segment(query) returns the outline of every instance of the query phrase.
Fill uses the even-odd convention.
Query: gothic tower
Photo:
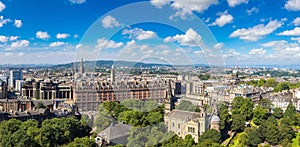
[[[81,57],[80,70],[80,74],[83,75],[84,71],[85,73],[84,66],[83,57],[82,59]]]
[[[175,103],[174,105],[175,102],[174,97],[172,93],[171,80],[169,80],[168,83],[168,88],[166,92],[166,96],[164,100],[165,108],[164,107],[165,115],[172,111],[175,107]]]

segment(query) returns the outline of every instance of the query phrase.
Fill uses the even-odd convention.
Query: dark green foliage
[[[84,137],[80,138],[75,138],[73,142],[71,142],[68,144],[63,147],[97,147],[97,145],[94,140],[89,138],[90,137]]]
[[[258,106],[254,109],[253,114],[253,122],[257,125],[261,124],[261,121],[266,118],[267,110],[268,109],[264,109],[262,106]]]
[[[270,100],[262,98],[262,99],[259,100],[258,105],[262,107],[262,108],[267,110],[268,112],[270,110],[273,104],[272,104]]]
[[[282,118],[283,116],[283,110],[280,108],[275,108],[273,111],[273,116],[278,119]]]
[[[220,143],[221,139],[221,137],[220,132],[217,131],[213,129],[208,129],[210,130],[206,130],[199,138],[199,142],[206,142],[204,141],[209,142]]]
[[[192,139],[192,135],[188,134],[190,135],[186,135],[184,139],[184,143],[187,147],[195,145],[195,142],[193,138]]]
[[[210,79],[211,75],[207,74],[199,74],[198,77],[200,80],[206,80]]]
[[[246,132],[248,137],[247,140],[247,144],[248,146],[252,146],[254,147],[261,143],[262,141],[263,140],[259,137],[260,135],[257,129],[255,128],[248,128],[250,129],[246,129],[245,132]]]
[[[289,90],[290,89],[289,84],[290,83],[284,82],[277,84],[274,88],[274,92],[280,92],[284,90]]]
[[[221,126],[220,125],[221,130],[228,130],[230,126],[230,117],[229,113],[228,106],[227,106],[224,104],[222,104],[220,108],[220,112]]]
[[[233,122],[232,120],[231,130],[237,132],[241,131],[245,128],[245,124],[246,120],[245,116],[241,114],[233,114],[232,117]]]
[[[171,132],[167,132],[167,130],[166,126],[162,123],[152,126],[142,127],[134,127],[132,128],[128,138],[128,141],[127,146],[142,146],[140,147],[147,146],[155,146],[170,139],[171,137],[175,135]]]
[[[242,97],[236,97],[233,99],[232,106],[232,113],[233,115],[238,114],[242,115],[246,120],[248,120],[252,119],[253,113],[253,101],[252,103],[251,99]]]
[[[163,109],[163,105],[159,105],[156,101],[148,101],[146,102],[135,99],[129,99],[131,100],[127,100],[120,102],[122,103],[110,102],[106,102],[99,106],[99,110],[98,115],[94,123],[96,123],[95,124],[97,128],[97,132],[101,131],[108,127],[111,123],[124,122],[131,125],[136,126],[144,126],[156,124],[163,121],[163,113],[164,113]]]
[[[290,102],[285,111],[283,115],[287,120],[288,121],[293,125],[299,125],[299,121],[298,121],[299,119],[297,118],[299,118],[297,114],[295,106],[291,103],[293,102]]]
[[[87,126],[83,126],[77,119],[73,118],[57,118],[53,119],[45,120],[40,126],[36,120],[30,120],[23,122],[13,119],[6,121],[1,122],[0,127],[0,146],[8,146],[29,147],[53,147],[62,145],[66,143],[72,142],[76,137],[81,137],[89,135],[91,129]]]

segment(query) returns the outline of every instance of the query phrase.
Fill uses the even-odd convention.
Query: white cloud
[[[165,42],[170,42],[177,41],[180,45],[193,46],[198,46],[202,43],[202,39],[200,35],[191,28],[189,28],[186,32],[185,34],[179,35],[178,34],[174,36],[171,37],[171,36],[165,38],[164,41]]]
[[[78,49],[82,47],[82,44],[77,44],[76,47],[76,49]]]
[[[277,35],[284,36],[300,36],[300,27],[297,27],[292,30],[287,30],[280,33]]]
[[[299,44],[300,42],[300,37],[295,38],[293,37],[292,36],[291,40],[298,41]]]
[[[118,27],[122,25],[113,17],[109,15],[105,17],[100,21],[102,22],[102,26],[105,28],[109,28]]]
[[[18,39],[20,37],[16,36],[10,36],[9,39],[10,41],[14,41]]]
[[[168,4],[170,4],[173,9],[177,11],[176,12],[173,16],[170,17],[173,18],[174,16],[178,16],[185,20],[186,16],[192,14],[192,12],[198,12],[200,13],[207,9],[212,5],[216,5],[218,4],[218,0],[150,0],[151,4],[159,8],[163,8],[161,7]]]
[[[10,41],[14,41],[18,39],[18,36],[9,36],[11,37],[0,35],[0,42],[4,43]]]
[[[85,0],[69,0],[69,2],[71,2],[73,4],[81,4],[87,1]]]
[[[293,24],[296,26],[299,26],[300,24],[300,17],[298,17],[293,20]]]
[[[266,43],[260,44],[262,47],[287,47],[285,46],[289,43],[288,42],[284,40],[279,40],[281,41],[271,41]]]
[[[300,1],[298,0],[289,0],[285,3],[284,8],[290,11],[300,11]]]
[[[122,34],[124,35],[128,34],[129,36],[129,38],[134,39],[136,38],[138,40],[144,40],[153,38],[157,38],[157,34],[155,32],[151,31],[144,31],[143,29],[137,28],[135,28],[133,29],[128,30],[128,29],[123,30]]]
[[[72,37],[76,39],[79,38],[79,35],[76,34]]]
[[[2,12],[6,7],[0,0],[0,12]]]
[[[118,43],[112,40],[108,40],[104,38],[99,38],[97,41],[96,49],[111,48],[118,48],[122,46],[124,44],[121,42]]]
[[[47,33],[49,32],[45,32],[39,31],[37,32],[36,33],[36,38],[43,39],[43,40],[51,38],[49,37],[51,36]]]
[[[4,17],[2,16],[0,16],[0,28],[4,26],[6,23],[11,22],[11,20],[9,19],[4,19]]]
[[[282,21],[274,20],[272,21],[268,21],[270,22],[266,25],[262,24],[256,25],[256,26],[245,29],[246,28],[239,29],[233,32],[229,37],[232,38],[238,37],[243,40],[250,41],[256,41],[270,34],[276,30],[280,27],[281,27],[283,23]]]
[[[18,28],[22,27],[22,21],[20,20],[15,19],[14,24],[14,26]]]
[[[62,33],[58,33],[56,36],[57,39],[64,39],[69,37],[71,35],[64,33],[60,34]]]
[[[262,56],[265,55],[267,51],[262,48],[258,48],[260,49],[254,49],[250,50],[249,54],[252,55]]]
[[[28,47],[30,43],[28,40],[20,40],[15,42],[14,41],[11,45],[12,50],[13,49],[20,48]]]
[[[222,49],[224,45],[223,43],[218,43],[214,45],[214,48],[217,49]]]
[[[56,42],[54,42],[50,43],[49,47],[58,47],[63,46],[67,43],[58,41]]]
[[[246,11],[249,16],[253,14],[254,13],[258,13],[259,9],[255,7],[252,7],[254,8],[248,9]]]
[[[229,23],[232,23],[233,19],[234,19],[232,15],[228,14],[228,11],[226,11],[217,15],[221,16],[219,17],[211,24],[208,26],[213,26],[218,25],[219,27],[223,27],[225,25]]]
[[[243,3],[246,3],[247,5],[248,1],[249,0],[227,0],[227,2],[230,7],[234,7]]]
[[[225,51],[224,54],[223,54],[225,58],[229,58],[238,56],[242,53],[236,52],[236,51],[232,49],[229,49]]]
[[[0,42],[4,43],[8,41],[8,37],[1,35],[0,38]]]

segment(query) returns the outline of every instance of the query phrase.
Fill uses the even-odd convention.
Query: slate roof
[[[112,140],[120,138],[128,135],[132,126],[124,124],[113,124],[111,125],[104,130],[97,134],[97,136],[102,137],[106,140]]]
[[[200,114],[199,112],[195,112],[185,111],[176,109],[174,110],[167,115],[167,117],[168,117],[181,120],[186,121],[184,120],[193,119],[200,118]]]

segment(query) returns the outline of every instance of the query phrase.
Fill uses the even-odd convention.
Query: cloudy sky
[[[42,0],[30,0],[26,1],[16,0],[0,0],[0,64],[18,64],[45,63],[56,64],[77,61],[82,57],[86,60],[121,60],[170,63],[175,64],[190,64],[201,63],[235,65],[252,65],[275,64],[283,65],[290,64],[298,64],[300,60],[300,0],[281,0],[276,2],[269,0],[154,0],[147,1],[121,0]]]

